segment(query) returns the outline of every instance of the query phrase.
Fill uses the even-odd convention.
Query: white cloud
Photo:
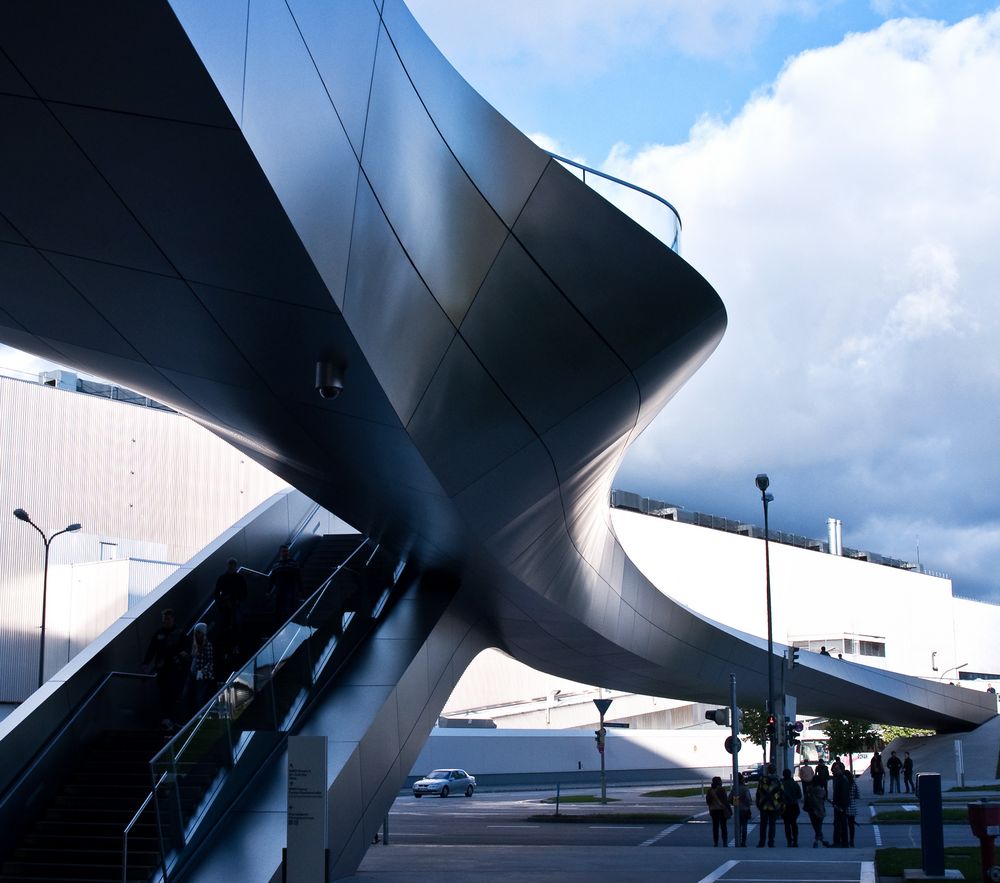
[[[995,536],[1000,504],[986,488],[1000,487],[1000,461],[993,449],[999,435],[1000,250],[995,243],[1000,223],[1000,104],[992,93],[1000,78],[1000,11],[950,26],[906,18],[793,58],[770,88],[754,97],[731,123],[701,119],[682,145],[614,149],[602,168],[668,197],[684,218],[685,257],[713,283],[727,305],[731,324],[720,348],[630,454],[619,483],[652,493],[647,477],[662,476],[664,494],[697,507],[752,517],[754,473],[769,469],[778,500],[773,511],[777,527],[822,534],[822,518],[831,513],[866,528],[858,544],[903,557],[912,540],[891,534],[900,523],[928,516],[948,542],[979,554],[987,547],[960,537]],[[1000,591],[994,554],[970,562],[963,554],[964,577],[979,591]],[[745,500],[746,512],[732,512],[737,500]]]
[[[568,81],[602,72],[613,59],[640,46],[714,59],[745,52],[783,15],[811,16],[826,0],[614,0],[548,0],[540,3],[523,0],[514,6],[497,0],[409,0],[408,4],[419,22],[458,69],[514,66],[535,69],[539,75]]]

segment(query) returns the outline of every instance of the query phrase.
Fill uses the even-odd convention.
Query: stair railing
[[[128,841],[129,835],[139,819],[149,806],[153,799],[153,792],[151,791],[133,817],[126,826],[123,832],[122,865],[122,883],[128,883],[127,877],[128,859]],[[162,849],[161,850],[161,869],[164,882],[167,878],[167,872]]]
[[[348,565],[370,566],[379,547],[364,539],[246,664],[232,674],[200,710],[150,761],[152,789],[143,807],[153,802],[156,812],[164,880],[224,786],[227,775],[248,748],[255,735],[263,731],[282,733],[291,730],[339,644],[352,634],[357,610],[345,610],[344,599],[338,596],[338,577],[352,572]],[[393,589],[385,588],[373,606],[370,619],[379,618]],[[123,861],[123,875],[127,874],[127,852]],[[393,582],[398,579],[401,568],[395,568]],[[129,824],[135,824],[141,809]]]
[[[663,205],[669,210],[666,231],[661,231],[659,223],[645,223],[642,211],[634,220],[676,252],[680,253],[680,240],[682,229],[682,222],[678,211],[670,202],[657,194],[639,186],[582,164],[569,158],[548,152],[551,157],[561,163],[579,169],[582,173],[582,179],[584,183],[596,190],[610,202],[617,204],[619,200],[616,196],[612,196],[613,191],[607,191],[602,187],[595,187],[592,181],[588,182],[588,175],[597,177],[646,196]]]

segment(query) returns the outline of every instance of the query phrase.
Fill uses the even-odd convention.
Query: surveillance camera
[[[317,361],[316,369],[315,387],[322,398],[328,400],[336,399],[343,390],[343,371],[342,366],[328,361]]]

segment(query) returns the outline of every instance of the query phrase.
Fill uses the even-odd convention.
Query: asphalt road
[[[416,883],[446,870],[450,880],[504,879],[505,883],[600,883],[662,878],[673,883],[720,883],[758,881],[800,883],[874,883],[874,857],[876,846],[920,847],[919,826],[906,824],[872,824],[865,798],[854,849],[811,848],[811,827],[801,815],[800,849],[787,849],[780,824],[774,848],[756,849],[757,829],[750,829],[750,849],[712,848],[711,826],[702,798],[643,798],[649,787],[609,788],[608,796],[621,798],[605,807],[593,804],[566,804],[561,811],[583,819],[574,823],[552,823],[531,819],[534,814],[554,814],[554,805],[541,802],[552,792],[478,792],[471,798],[398,797],[389,815],[389,847],[372,846],[354,879],[365,883]],[[586,818],[591,813],[668,813],[694,816],[689,821],[677,823],[634,822],[615,824]],[[967,825],[944,825],[945,845],[977,845]],[[823,832],[829,840],[832,834],[829,818]]]
[[[472,798],[457,797],[441,798],[400,796],[391,809],[389,822],[390,842],[399,844],[470,845],[592,846],[597,845],[637,846],[658,848],[712,846],[711,824],[702,798],[642,798],[643,788],[610,791],[622,801],[603,806],[591,804],[566,804],[561,807],[561,815],[585,820],[559,823],[533,820],[532,815],[554,815],[554,805],[542,802],[546,796],[534,792],[498,793],[477,792]],[[872,824],[867,805],[863,803],[854,846],[869,850],[882,846],[920,847],[920,826],[905,824]],[[592,813],[668,813],[694,816],[684,823],[585,821]],[[805,814],[800,815],[800,847],[794,852],[821,855],[828,859],[842,850],[812,849],[812,829]],[[967,825],[944,825],[945,845],[979,845]],[[756,811],[748,838],[751,850],[757,846]],[[775,849],[786,850],[783,828],[779,822]],[[832,818],[827,818],[823,833],[828,842],[832,837]],[[730,823],[731,845],[734,832]]]

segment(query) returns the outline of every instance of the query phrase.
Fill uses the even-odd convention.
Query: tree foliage
[[[846,721],[831,719],[823,727],[829,738],[828,747],[831,754],[837,756],[853,754],[862,751],[870,750],[878,734],[870,721],[858,720]]]
[[[875,726],[878,735],[886,745],[894,739],[917,736],[927,736],[936,734],[934,730],[911,728],[885,724],[880,724]]]
[[[763,708],[742,708],[743,723],[741,731],[752,743],[758,745],[764,750],[767,742],[767,715]]]

